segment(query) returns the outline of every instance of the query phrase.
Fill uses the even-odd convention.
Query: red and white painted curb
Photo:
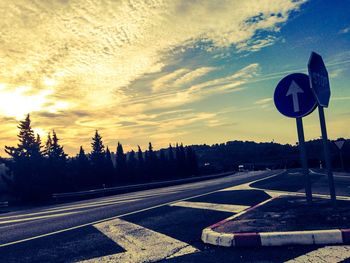
[[[257,233],[253,232],[243,233],[223,233],[215,231],[216,228],[255,208],[273,200],[275,198],[271,198],[261,203],[233,216],[219,222],[203,230],[201,238],[203,242],[208,244],[227,247],[249,247],[272,246],[295,245],[312,245],[314,244],[319,245],[342,244],[350,244],[350,229],[313,230],[303,231],[270,232],[265,232]]]
[[[315,230],[309,231],[300,231],[278,232],[247,233],[219,233],[209,228],[205,228],[202,233],[202,240],[204,243],[227,247],[235,246],[236,247],[249,247],[272,246],[295,245],[311,245],[315,244],[317,245],[344,244],[350,244],[350,229]]]

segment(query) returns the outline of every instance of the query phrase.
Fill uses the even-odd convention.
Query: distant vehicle
[[[244,165],[238,165],[238,171],[240,172],[244,172],[245,170],[244,169]]]

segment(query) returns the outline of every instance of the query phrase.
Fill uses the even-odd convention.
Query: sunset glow
[[[273,141],[294,144],[296,140],[295,121],[283,117],[276,110],[271,99],[277,82],[289,72],[307,72],[307,61],[312,49],[322,54],[330,74],[332,93],[330,108],[326,110],[330,138],[350,137],[350,109],[349,105],[350,91],[350,17],[348,13],[350,6],[348,1],[288,1],[284,0],[242,1],[190,1],[184,0],[162,1],[148,1],[32,0],[1,0],[0,5],[0,113],[2,126],[0,130],[0,148],[16,144],[17,122],[30,112],[34,127],[45,139],[47,132],[55,129],[67,153],[74,155],[82,144],[89,150],[90,140],[97,128],[100,132],[105,143],[114,151],[118,141],[122,142],[126,150],[135,149],[138,144],[144,147],[151,141],[157,149],[179,141],[185,144],[217,143],[235,140]],[[320,138],[317,114],[305,118],[305,132],[307,139]]]

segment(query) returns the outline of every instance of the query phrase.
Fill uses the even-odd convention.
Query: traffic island
[[[338,200],[336,209],[332,207],[330,200],[321,198],[314,198],[312,205],[307,204],[304,197],[288,196],[280,196],[268,200],[211,226],[202,231],[202,239],[204,243],[228,247],[234,246],[241,247],[275,246],[292,245],[303,245],[350,244],[350,201]]]

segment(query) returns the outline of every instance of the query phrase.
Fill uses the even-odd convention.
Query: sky
[[[119,140],[126,150],[136,149],[138,144],[144,149],[150,141],[156,149],[178,142],[186,145],[220,143],[232,140],[244,140],[295,144],[297,137],[294,119],[285,117],[276,110],[272,99],[276,85],[285,75],[298,72],[307,73],[307,63],[312,50],[322,55],[329,73],[332,94],[329,107],[325,111],[329,138],[334,139],[341,137],[350,138],[350,0],[321,1],[253,0],[238,1],[230,0],[168,0],[130,1],[102,0],[0,0],[0,155],[4,155],[4,145],[17,145],[18,123],[30,112],[33,129],[45,142],[48,132],[55,130],[66,152],[75,156],[81,144],[89,152],[92,137],[97,129],[102,136],[104,144],[114,151]],[[320,138],[318,115],[316,111],[303,119],[306,140]]]

